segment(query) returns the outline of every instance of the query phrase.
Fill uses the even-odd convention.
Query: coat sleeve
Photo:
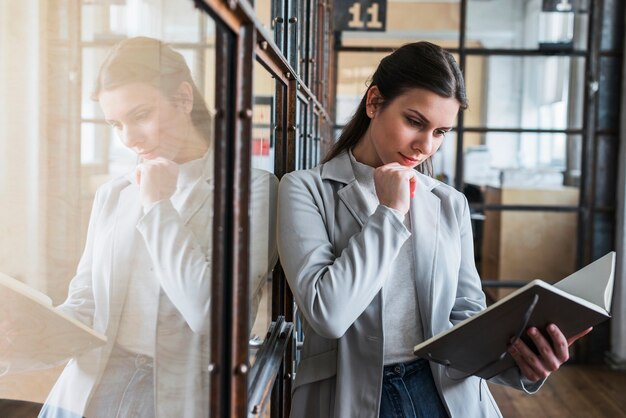
[[[461,261],[459,273],[459,279],[454,309],[451,314],[451,322],[455,324],[479,312],[485,308],[485,297],[481,287],[481,282],[476,267],[474,259],[473,240],[469,207],[467,200],[463,195],[463,208],[460,223],[461,247]],[[534,393],[542,386],[545,380],[534,383],[523,377],[516,366],[490,379],[490,382],[501,384],[519,389],[529,393]]]
[[[334,339],[340,338],[362,313],[381,289],[386,279],[389,266],[410,234],[397,215],[390,209],[381,205],[365,222],[360,232],[351,237],[346,247],[337,256],[328,231],[335,229],[328,226],[336,219],[327,219],[324,207],[336,205],[327,195],[324,201],[323,183],[310,172],[295,172],[284,176],[279,185],[278,200],[278,248],[282,266],[297,304],[310,326],[322,337]]]
[[[169,199],[157,202],[139,221],[137,227],[143,238],[158,276],[163,290],[173,304],[181,314],[194,333],[203,334],[209,333],[210,328],[210,315],[211,269],[210,254],[206,254],[194,235],[185,224],[182,218]]]
[[[460,265],[459,269],[457,291],[454,306],[450,316],[450,321],[454,324],[458,323],[468,318],[484,309],[486,305],[485,297],[475,263],[473,245],[473,237],[468,202],[462,194],[462,205],[461,214],[459,220],[460,244]]]

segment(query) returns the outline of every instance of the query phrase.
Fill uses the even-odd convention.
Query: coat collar
[[[201,207],[214,190],[214,153],[211,146],[202,158],[204,161],[201,179],[204,181],[198,181],[193,185],[193,189],[188,195],[182,206],[180,215],[186,225]],[[125,175],[125,178],[131,183],[129,188],[133,189],[138,187],[135,176],[135,170]]]
[[[330,180],[346,184],[349,184],[355,180],[354,172],[353,172],[348,152],[343,152],[329,161],[321,165],[321,178],[324,180]],[[418,172],[417,175],[423,189],[430,191],[440,184],[439,181],[428,176]]]
[[[106,306],[111,306],[108,318],[109,323],[118,324],[126,296],[129,279],[128,275],[133,262],[135,253],[134,248],[140,244],[141,237],[136,228],[137,221],[143,216],[143,209],[140,202],[138,186],[135,179],[133,171],[125,176],[128,183],[121,189],[115,215],[113,250],[112,263],[112,273],[110,282],[109,295],[110,300],[117,301],[112,306],[109,302]],[[180,215],[185,224],[199,211],[206,200],[211,196],[213,189],[213,154],[210,149],[204,156],[205,161],[202,175],[200,180],[194,184],[193,188],[183,205]],[[107,326],[108,332],[116,332],[117,328],[113,329]]]
[[[434,288],[433,284],[439,236],[441,208],[441,200],[433,191],[440,183],[436,180],[418,172],[417,176],[420,183],[416,189],[415,195],[411,202],[409,213],[411,221],[411,238],[414,258],[415,274],[419,306],[425,338],[432,336],[432,325],[429,320],[432,316]],[[366,200],[356,181],[348,153],[344,152],[321,166],[321,176],[323,180],[330,180],[345,184],[337,193],[339,197],[358,222],[362,228],[369,215]]]

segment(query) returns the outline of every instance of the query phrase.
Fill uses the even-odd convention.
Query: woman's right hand
[[[374,180],[376,192],[380,204],[398,210],[403,216],[409,211],[412,189],[417,183],[417,175],[414,169],[394,162],[376,168],[374,174]]]
[[[176,189],[179,167],[175,162],[160,157],[153,160],[147,160],[137,167],[135,174],[140,190],[140,199],[145,211],[146,211],[153,205],[159,201],[169,199],[174,193]]]

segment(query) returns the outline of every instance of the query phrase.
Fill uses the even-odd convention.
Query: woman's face
[[[365,135],[356,146],[354,152],[361,162],[376,167],[389,163],[396,162],[408,167],[415,167],[434,154],[442,144],[445,134],[453,127],[460,105],[456,99],[442,97],[428,90],[420,88],[413,88],[384,105],[380,105],[383,99],[375,85],[368,93],[367,112],[371,120],[368,130]]]
[[[106,121],[113,127],[125,146],[144,159],[150,160],[158,157],[162,157],[176,162],[185,141],[189,137],[192,125],[189,116],[180,106],[176,106],[156,88],[146,83],[131,83],[109,90],[102,91],[99,96],[99,102],[103,111]]]

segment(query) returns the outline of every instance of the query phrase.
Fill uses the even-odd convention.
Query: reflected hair
[[[212,131],[211,117],[203,97],[192,78],[190,70],[183,56],[168,45],[156,39],[147,37],[133,37],[122,41],[115,45],[108,53],[100,69],[91,98],[97,102],[102,91],[111,90],[130,83],[146,83],[158,89],[163,95],[171,100],[177,99],[176,94],[182,82],[188,82],[193,88],[193,104],[190,117],[193,125],[206,141],[210,142]]]
[[[381,60],[371,79],[368,88],[355,112],[342,131],[337,142],[333,145],[322,162],[326,162],[355,146],[366,133],[370,123],[370,119],[366,114],[367,92],[376,85],[383,98],[380,108],[382,110],[397,97],[414,88],[421,88],[446,98],[456,98],[462,109],[466,109],[468,105],[464,81],[461,70],[453,56],[442,48],[429,42],[423,41],[403,45],[392,53]],[[420,172],[432,176],[433,172],[431,157],[415,168]]]

